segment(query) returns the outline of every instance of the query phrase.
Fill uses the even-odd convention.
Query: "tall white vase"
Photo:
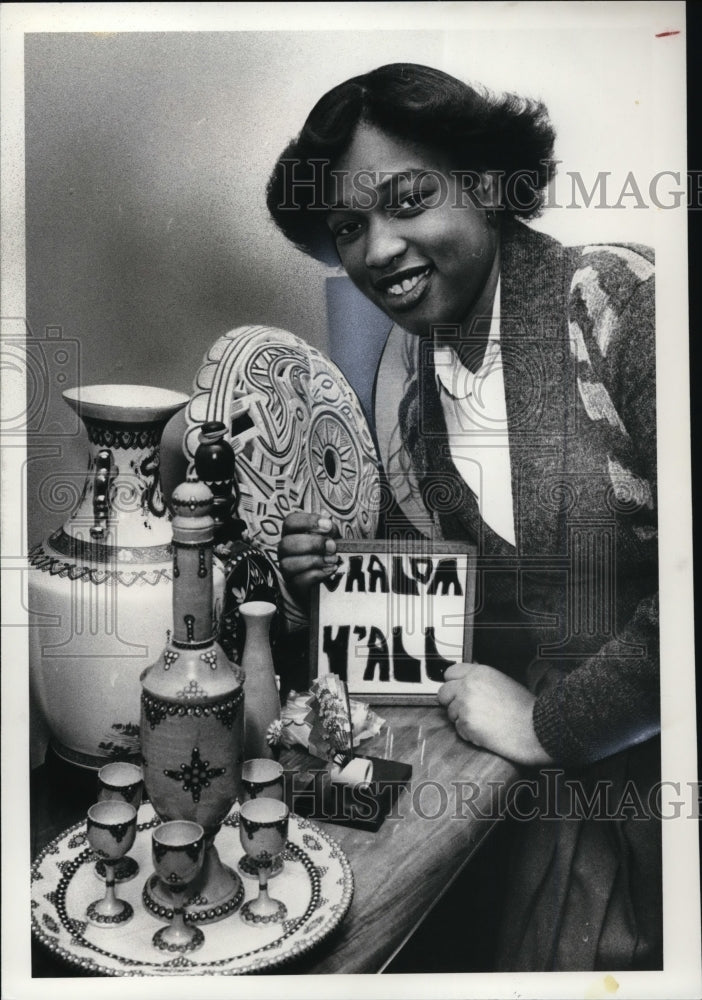
[[[274,757],[274,752],[266,738],[268,727],[280,717],[280,703],[269,636],[271,624],[277,608],[272,603],[261,601],[250,601],[240,605],[239,612],[245,624],[246,633],[241,665],[245,675],[244,687],[245,693],[245,733],[244,750],[246,759],[268,757]]]
[[[42,623],[30,629],[30,677],[35,697],[50,729],[52,746],[63,759],[83,767],[98,768],[110,760],[135,758],[139,756],[140,672],[158,656],[166,641],[172,601],[172,555],[170,518],[159,484],[160,438],[167,420],[187,402],[188,396],[167,390],[137,385],[96,385],[64,391],[65,401],[79,414],[88,432],[89,449],[87,473],[80,498],[65,524],[30,550],[29,597],[31,610]]]

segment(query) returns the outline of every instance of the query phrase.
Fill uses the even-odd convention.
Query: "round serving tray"
[[[68,829],[41,853],[31,868],[32,931],[41,942],[66,961],[98,975],[123,976],[192,975],[233,975],[270,970],[311,950],[337,927],[349,908],[353,893],[353,876],[347,857],[335,841],[318,825],[291,814],[283,871],[271,883],[270,894],[286,903],[288,918],[281,924],[270,926],[249,926],[237,914],[203,928],[206,942],[200,951],[187,956],[161,955],[151,944],[152,935],[164,924],[146,910],[141,898],[144,881],[152,874],[151,831],[160,823],[149,803],[141,807],[135,842],[129,853],[138,863],[141,871],[133,881],[117,885],[117,894],[131,903],[136,914],[129,924],[116,928],[94,927],[85,921],[87,904],[104,894],[104,883],[95,875],[95,856],[88,845],[83,821]],[[215,841],[222,861],[234,867],[243,854],[239,839],[238,812],[231,812]],[[254,882],[245,879],[246,898],[252,898],[258,890]]]

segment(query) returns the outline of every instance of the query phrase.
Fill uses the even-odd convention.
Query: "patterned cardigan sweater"
[[[537,693],[533,717],[537,737],[556,762],[577,768],[651,738],[659,729],[658,576],[657,552],[654,279],[652,251],[635,245],[605,245],[570,248],[519,223],[508,222],[502,235],[500,336],[508,426],[516,547],[497,536],[479,516],[476,499],[452,463],[434,374],[432,349],[394,327],[378,372],[376,387],[376,426],[383,465],[402,514],[425,535],[473,542],[478,549],[478,570],[473,659],[505,670]],[[399,397],[403,400],[393,416],[382,408],[382,401]],[[391,512],[386,519],[385,532],[393,532]]]

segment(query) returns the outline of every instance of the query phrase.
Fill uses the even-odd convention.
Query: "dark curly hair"
[[[302,251],[322,261],[338,263],[338,257],[324,219],[328,201],[330,169],[349,144],[359,123],[376,126],[394,137],[420,142],[446,155],[457,171],[499,172],[509,191],[501,206],[503,212],[526,219],[540,214],[547,184],[555,172],[553,149],[555,134],[543,103],[507,94],[500,97],[474,89],[442,71],[416,64],[397,63],[387,65],[339,84],[323,96],[314,107],[297,138],[290,142],[276,163],[267,188],[267,209],[284,235]]]

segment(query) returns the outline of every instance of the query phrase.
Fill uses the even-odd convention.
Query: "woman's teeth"
[[[388,294],[398,296],[408,292],[414,288],[427,273],[428,269],[414,276],[396,284],[389,286],[387,290]]]

